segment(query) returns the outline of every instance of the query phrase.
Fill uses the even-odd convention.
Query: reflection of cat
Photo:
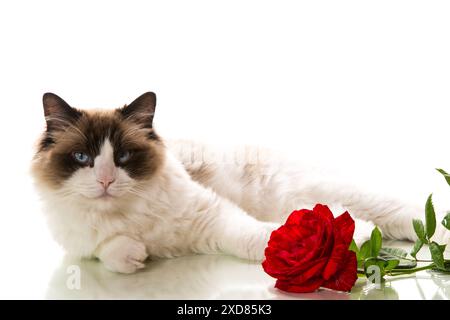
[[[329,290],[320,290],[314,293],[294,294],[287,293],[277,290],[273,286],[275,280],[264,273],[259,263],[254,263],[228,256],[220,255],[196,255],[167,259],[159,259],[148,263],[146,267],[131,275],[122,275],[108,271],[96,260],[77,259],[67,256],[61,265],[54,273],[48,287],[46,299],[192,299],[196,300],[211,299],[255,299],[259,300],[270,299],[357,299],[365,282],[356,285],[354,289],[355,293],[351,295],[341,292]],[[67,285],[68,280],[72,273],[67,272],[76,265],[80,272],[80,289],[74,289]]]
[[[271,299],[274,295],[269,288],[273,287],[273,279],[262,272],[259,264],[251,263],[228,256],[218,255],[196,255],[170,259],[157,260],[149,262],[147,267],[134,274],[126,276],[110,272],[95,260],[80,260],[67,257],[64,262],[54,274],[50,283],[47,293],[47,299],[237,299],[251,296],[257,299]],[[68,267],[73,265],[80,267],[80,273],[81,285],[79,290],[70,288],[65,284],[70,276],[67,272]]]
[[[387,237],[415,240],[410,219],[422,215],[422,208],[409,207],[397,201],[363,194],[356,189],[332,183],[290,163],[277,160],[273,155],[264,154],[250,148],[238,153],[213,156],[207,147],[191,143],[163,141],[154,131],[153,122],[156,100],[154,93],[145,93],[129,105],[112,111],[86,111],[73,108],[56,95],[48,93],[43,98],[47,126],[34,159],[32,169],[38,189],[45,203],[50,227],[56,239],[71,254],[84,257],[98,256],[108,269],[124,273],[131,273],[142,267],[146,257],[172,257],[194,253],[224,253],[247,259],[261,260],[271,231],[278,226],[275,222],[283,221],[292,210],[318,203],[343,205],[357,218],[371,221],[380,226]]]
[[[312,293],[298,294],[286,293],[273,288],[274,280],[263,272],[260,265],[231,257],[220,255],[197,255],[168,259],[155,260],[147,264],[146,268],[132,275],[125,275],[109,272],[97,260],[89,260],[66,257],[60,267],[55,271],[49,284],[46,299],[320,299],[341,299],[362,300],[383,299],[396,300],[400,298],[417,299],[450,299],[450,283],[445,275],[435,273],[418,274],[402,279],[397,278],[388,280],[381,284],[381,290],[375,285],[369,283],[364,279],[358,280],[350,295],[346,293],[329,290],[321,290]],[[81,285],[79,290],[71,288],[67,284],[69,277],[73,274],[68,272],[71,266],[79,266]],[[396,242],[388,242],[388,246],[402,246]],[[410,290],[419,286],[420,290]]]

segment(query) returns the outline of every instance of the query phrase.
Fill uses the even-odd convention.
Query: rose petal
[[[347,244],[349,246],[353,238],[353,236],[355,228],[355,223],[350,214],[346,211],[335,219],[333,224],[335,232],[337,231],[339,234],[339,238],[341,243]]]
[[[340,245],[333,247],[333,252],[329,259],[327,264],[323,271],[322,277],[326,280],[330,278],[340,270],[345,262],[345,260],[348,249],[347,247]]]
[[[323,287],[335,290],[344,291],[350,291],[357,279],[357,264],[356,255],[354,251],[349,251],[340,270],[335,274],[328,280],[323,283],[322,286]]]
[[[323,283],[323,279],[319,277],[317,278],[311,279],[307,282],[304,283],[300,285],[289,283],[291,282],[278,280],[276,282],[275,287],[279,289],[287,292],[298,293],[306,293],[313,292],[320,288],[321,284]]]
[[[303,219],[303,216],[308,213],[312,213],[312,211],[311,210],[303,209],[301,210],[297,210],[292,212],[287,219],[285,225],[301,225],[300,220]]]
[[[326,221],[333,221],[334,219],[333,213],[331,211],[328,207],[328,206],[320,204],[316,204],[314,208],[313,207],[313,211],[317,216],[318,214],[321,218],[322,219]]]
[[[324,270],[323,274],[323,278],[326,280],[330,279],[345,263],[345,259],[348,253],[348,249],[350,245],[352,239],[355,226],[354,220],[351,217],[346,211],[345,213],[336,218],[334,222],[334,243],[332,251],[327,265]]]
[[[296,276],[305,271],[319,259],[322,258],[320,255],[321,246],[316,245],[321,242],[321,239],[316,239],[317,235],[312,235],[311,238],[302,239],[302,244],[287,250],[275,247],[269,245],[265,250],[265,254],[266,258],[262,265],[266,272],[273,277],[281,279],[287,279],[293,276]]]
[[[300,285],[301,284],[308,281],[313,278],[321,277],[324,268],[327,263],[327,258],[321,258],[323,259],[312,261],[311,261],[307,264],[303,266],[302,267],[301,272],[291,272],[290,276],[290,281],[291,283]]]
[[[331,225],[323,226],[323,221],[314,213],[310,211],[304,211],[296,214],[302,216],[296,221],[302,225],[285,225],[272,232],[268,245],[265,251],[266,260],[264,267],[271,275],[275,277],[280,274],[288,272],[290,267],[297,268],[310,260],[319,258],[323,256],[323,237],[329,238],[328,233],[331,233]],[[270,271],[270,269],[278,269],[279,272]],[[268,267],[272,264],[273,268]]]

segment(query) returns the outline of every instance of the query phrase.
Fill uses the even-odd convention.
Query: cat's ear
[[[81,116],[81,112],[73,108],[60,97],[52,93],[45,93],[43,96],[43,101],[44,113],[47,124],[47,131],[59,130],[63,130],[67,127],[71,125]]]
[[[153,128],[153,121],[156,105],[156,97],[155,93],[151,92],[146,92],[133,101],[132,103],[123,107],[120,111],[123,117],[132,121],[140,125],[144,128]]]

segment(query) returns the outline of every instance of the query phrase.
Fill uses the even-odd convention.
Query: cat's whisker
[[[113,187],[118,188],[127,188],[131,187],[131,184],[129,183],[118,183],[113,185],[115,186]]]
[[[63,197],[61,198],[66,198],[72,196],[76,194],[76,192],[72,191],[68,191],[64,192],[58,192],[58,196]]]
[[[145,199],[147,198],[145,194],[142,192],[137,191],[132,189],[131,189],[129,190],[128,191],[128,192],[137,196],[141,198]]]
[[[135,192],[133,193],[140,196],[140,197],[145,199],[148,198],[148,193],[144,192],[146,191],[140,190],[134,190],[131,192]]]

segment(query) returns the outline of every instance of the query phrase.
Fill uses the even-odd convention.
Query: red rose
[[[321,287],[343,291],[350,291],[357,279],[357,265],[356,254],[348,249],[353,237],[355,223],[347,211],[335,219],[327,206],[317,204],[312,211],[304,209],[292,212],[284,225],[272,232],[265,254],[266,258],[262,265],[266,273],[277,279],[275,287],[285,291],[301,293],[314,291]]]

